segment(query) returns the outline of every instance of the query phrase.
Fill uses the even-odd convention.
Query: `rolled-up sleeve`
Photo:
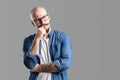
[[[30,50],[32,43],[31,39],[27,38],[26,38],[23,43],[23,53],[24,59],[23,60],[24,64],[27,68],[31,70],[32,69],[34,68],[37,63],[41,63],[40,62],[39,58],[40,60],[40,55],[38,54],[32,54],[30,51]]]
[[[61,57],[59,59],[54,61],[55,66],[56,65],[60,72],[61,72],[68,69],[70,67],[72,59],[72,48],[71,41],[69,36],[65,35],[62,41],[61,47],[60,50]]]

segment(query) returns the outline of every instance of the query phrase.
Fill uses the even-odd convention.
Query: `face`
[[[34,12],[32,15],[32,21],[33,25],[37,27],[37,28],[44,27],[44,29],[48,30],[50,27],[50,18],[46,11],[47,10],[41,9],[39,9],[35,11]]]

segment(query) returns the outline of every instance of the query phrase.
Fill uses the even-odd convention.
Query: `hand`
[[[36,33],[36,39],[40,39],[39,40],[43,38],[46,33],[46,29],[45,31],[44,27],[39,27],[41,28],[37,28]]]

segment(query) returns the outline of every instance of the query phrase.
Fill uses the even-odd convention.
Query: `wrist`
[[[39,41],[43,38],[41,37],[39,37],[35,36],[35,41]]]

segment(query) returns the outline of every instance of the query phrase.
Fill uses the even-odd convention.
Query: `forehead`
[[[38,18],[42,17],[47,14],[47,11],[46,10],[42,8],[39,8],[32,11],[32,17],[34,18]]]

